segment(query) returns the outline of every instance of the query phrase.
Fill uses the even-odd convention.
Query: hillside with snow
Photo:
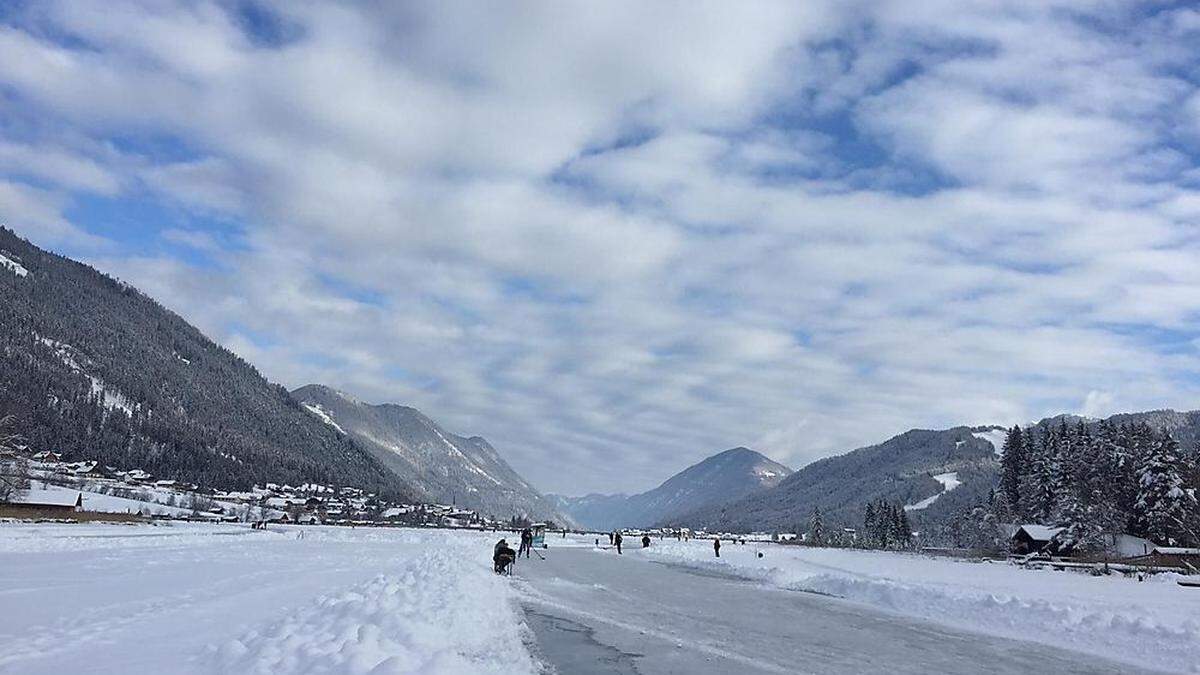
[[[945,430],[911,430],[884,442],[811,463],[782,480],[774,487],[719,506],[702,507],[685,514],[680,523],[693,527],[724,531],[793,531],[808,520],[815,509],[820,509],[828,523],[853,527],[861,525],[866,503],[881,500],[908,506],[910,515],[926,524],[956,512],[980,499],[994,486],[999,467],[992,427],[958,427]]]
[[[76,261],[43,250],[0,227],[0,378],[0,410],[13,416],[13,432],[25,438],[32,449],[58,451],[66,461],[95,460],[120,469],[143,469],[160,478],[181,480],[212,488],[241,489],[266,482],[339,484],[402,497],[410,493],[409,487],[363,448],[302,408],[283,388],[268,381],[252,365],[215,343],[178,316],[139,291]]]
[[[473,509],[500,519],[506,519],[514,515],[553,520],[560,524],[570,522],[569,518],[510,467],[495,449],[482,437],[462,437],[447,431],[415,408],[391,404],[371,405],[330,387],[309,384],[291,393],[313,417],[340,433],[350,436],[398,478],[420,490],[420,496],[428,501]]]
[[[724,504],[744,496],[774,487],[792,473],[792,469],[748,448],[740,447],[719,453],[693,465],[674,475],[652,490],[630,496],[618,495],[612,496],[594,495],[578,498],[557,498],[576,519],[590,528],[604,530],[616,528],[674,524],[683,515],[696,509]]]

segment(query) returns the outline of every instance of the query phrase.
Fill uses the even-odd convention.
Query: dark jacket
[[[507,557],[510,559],[515,560],[516,556],[516,552],[506,544],[498,544],[495,548],[493,558],[494,562],[498,562],[503,557]]]

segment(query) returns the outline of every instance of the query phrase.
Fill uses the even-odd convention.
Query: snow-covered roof
[[[81,493],[73,490],[58,490],[30,489],[20,491],[12,495],[9,500],[10,503],[32,506],[48,506],[69,507],[81,505]]]
[[[1153,550],[1153,554],[1164,555],[1177,555],[1200,556],[1200,548],[1168,547],[1156,546]]]
[[[1037,541],[1049,541],[1066,528],[1055,527],[1032,524],[1021,525],[1018,531],[1022,530],[1033,539]]]

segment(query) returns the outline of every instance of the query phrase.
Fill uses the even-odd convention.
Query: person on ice
[[[718,559],[720,556],[720,552],[721,542],[719,536],[714,536],[714,545],[713,543],[715,555]]]
[[[644,535],[642,538],[642,542],[643,548],[646,548],[650,546],[651,542],[649,535]]]
[[[613,533],[613,537],[615,546],[617,550],[618,554],[622,554],[622,534],[618,531]]]
[[[518,552],[518,556],[523,552],[526,558],[529,558],[532,548],[533,535],[531,529],[526,528],[522,530],[521,535],[520,547]]]
[[[507,543],[505,539],[501,539],[495,546],[493,559],[495,573],[500,574],[508,573],[511,565],[515,562],[516,554]]]

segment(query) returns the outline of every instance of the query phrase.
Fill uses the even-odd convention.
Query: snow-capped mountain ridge
[[[556,497],[562,507],[578,521],[589,527],[603,529],[669,524],[684,513],[704,506],[721,504],[774,486],[791,473],[791,469],[747,448],[739,447],[714,455],[676,474],[652,490],[631,496],[617,495],[590,495],[580,498]]]
[[[980,503],[997,483],[1004,442],[1008,429],[997,424],[936,430],[915,428],[880,443],[813,462],[784,479],[774,488],[746,496],[718,508],[706,507],[687,513],[682,519],[684,525],[734,531],[769,530],[792,531],[806,522],[815,508],[819,508],[827,522],[848,526],[860,525],[867,502],[881,500],[903,504],[924,528],[953,517],[967,507]],[[1082,424],[1093,427],[1103,421],[1118,425],[1144,423],[1158,432],[1170,432],[1183,447],[1195,447],[1200,441],[1200,411],[1161,410],[1115,414],[1103,420],[1068,414],[1051,416],[1021,428]]]
[[[520,515],[551,519],[560,523],[569,521],[555,506],[533,488],[503,460],[497,451],[482,436],[462,437],[449,432],[415,408],[394,404],[369,404],[343,392],[321,385],[309,385],[293,391],[293,396],[310,412],[354,438],[393,473],[422,490],[427,500],[471,508],[498,518]]]

